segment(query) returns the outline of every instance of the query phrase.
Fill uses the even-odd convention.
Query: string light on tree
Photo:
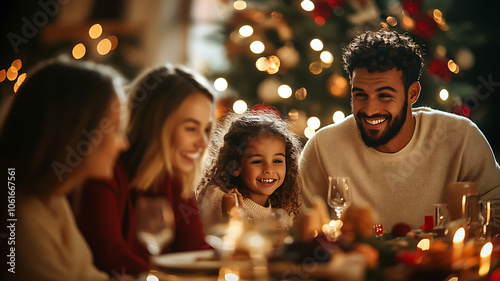
[[[248,107],[246,102],[242,100],[238,100],[234,102],[233,107],[233,111],[238,114],[240,114],[244,113],[247,109]]]
[[[106,38],[100,41],[97,46],[97,50],[100,55],[104,55],[108,54],[111,50],[112,45],[110,40]]]
[[[314,10],[315,6],[313,2],[309,0],[303,0],[301,3],[301,5],[302,9],[309,12]]]
[[[102,26],[99,24],[94,24],[89,30],[89,35],[92,39],[96,39],[100,37],[102,34],[102,30],[103,32]]]
[[[214,82],[214,88],[218,91],[225,91],[227,89],[228,85],[228,84],[227,80],[221,77],[218,77]]]
[[[252,35],[254,31],[252,27],[249,25],[243,25],[239,30],[239,34],[243,37],[248,37]]]
[[[321,124],[321,123],[318,117],[312,116],[307,121],[307,126],[312,129],[315,130],[319,128]]]
[[[316,39],[311,40],[310,45],[311,48],[316,51],[320,51],[322,50],[324,46],[322,41],[320,39],[314,38]]]
[[[442,89],[439,94],[439,96],[442,101],[446,101],[449,97],[449,93],[446,89]]]
[[[257,41],[253,41],[250,45],[250,49],[253,53],[257,54],[261,54],[265,50],[265,46],[263,42],[256,40]]]
[[[280,86],[279,86],[278,90],[278,94],[281,98],[286,99],[287,99],[292,96],[292,91],[291,87],[285,84],[284,84]]]
[[[270,63],[269,59],[265,57],[260,57],[262,58],[257,59],[256,64],[255,64],[257,69],[260,71],[267,71],[269,69]]]
[[[315,134],[315,130],[309,127],[306,127],[304,131],[304,135],[309,139]]]
[[[345,119],[345,114],[341,111],[337,111],[334,113],[332,118],[334,123],[338,123]]]
[[[321,61],[327,64],[331,64],[334,60],[334,59],[333,55],[329,52],[327,51],[323,51],[322,53],[321,51],[320,57]]]
[[[235,9],[240,11],[246,9],[247,7],[247,3],[244,1],[239,0],[234,2],[233,6]]]
[[[76,59],[81,59],[86,53],[86,49],[83,43],[79,43],[73,48],[72,53],[73,57]]]

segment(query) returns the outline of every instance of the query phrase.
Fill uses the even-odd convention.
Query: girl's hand
[[[234,196],[235,193],[238,199],[238,205],[242,207],[243,202],[242,201],[242,196],[236,188],[223,195],[222,202],[222,212],[224,215],[229,213],[236,205],[235,194]]]

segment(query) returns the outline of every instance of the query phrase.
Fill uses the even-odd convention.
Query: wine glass
[[[165,245],[169,243],[173,239],[175,228],[175,221],[172,207],[166,199],[161,197],[140,197],[136,204],[137,234],[138,240],[145,245],[150,254],[155,255],[159,255]]]
[[[342,214],[345,210],[345,209],[351,205],[352,201],[350,186],[350,179],[347,177],[329,177],[328,198],[328,204],[335,212],[338,219],[340,219]]]

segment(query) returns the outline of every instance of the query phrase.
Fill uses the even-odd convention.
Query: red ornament
[[[466,105],[462,104],[457,104],[453,109],[453,113],[458,115],[466,117],[472,120],[472,116],[470,108]]]
[[[491,274],[489,280],[490,281],[500,281],[500,269],[495,269]]]
[[[438,29],[438,26],[434,19],[430,17],[427,15],[422,15],[424,16],[417,17],[415,20],[415,26],[414,30],[415,34],[421,38],[426,39],[428,39],[434,36]]]
[[[449,70],[448,65],[448,60],[444,58],[436,58],[436,57],[430,60],[429,66],[427,70],[430,74],[438,78],[443,81],[450,81],[452,77],[453,73]]]
[[[404,235],[411,231],[411,227],[408,224],[404,223],[398,223],[394,225],[391,231],[393,238],[406,236]]]
[[[403,8],[411,14],[418,14],[422,6],[422,0],[403,0],[401,4],[402,4]]]

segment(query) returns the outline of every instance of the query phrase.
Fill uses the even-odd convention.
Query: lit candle
[[[491,258],[492,249],[493,247],[491,242],[487,242],[482,248],[480,254],[479,272],[477,273],[481,276],[482,276],[486,275],[489,271],[490,270]]]
[[[455,233],[453,239],[453,263],[457,263],[456,262],[461,259],[464,245],[465,231],[464,227],[460,227]]]
[[[322,230],[323,232],[329,240],[333,241],[334,240],[341,234],[340,229],[343,225],[342,221],[340,220],[332,220],[328,223],[330,224],[325,224],[322,226]]]

